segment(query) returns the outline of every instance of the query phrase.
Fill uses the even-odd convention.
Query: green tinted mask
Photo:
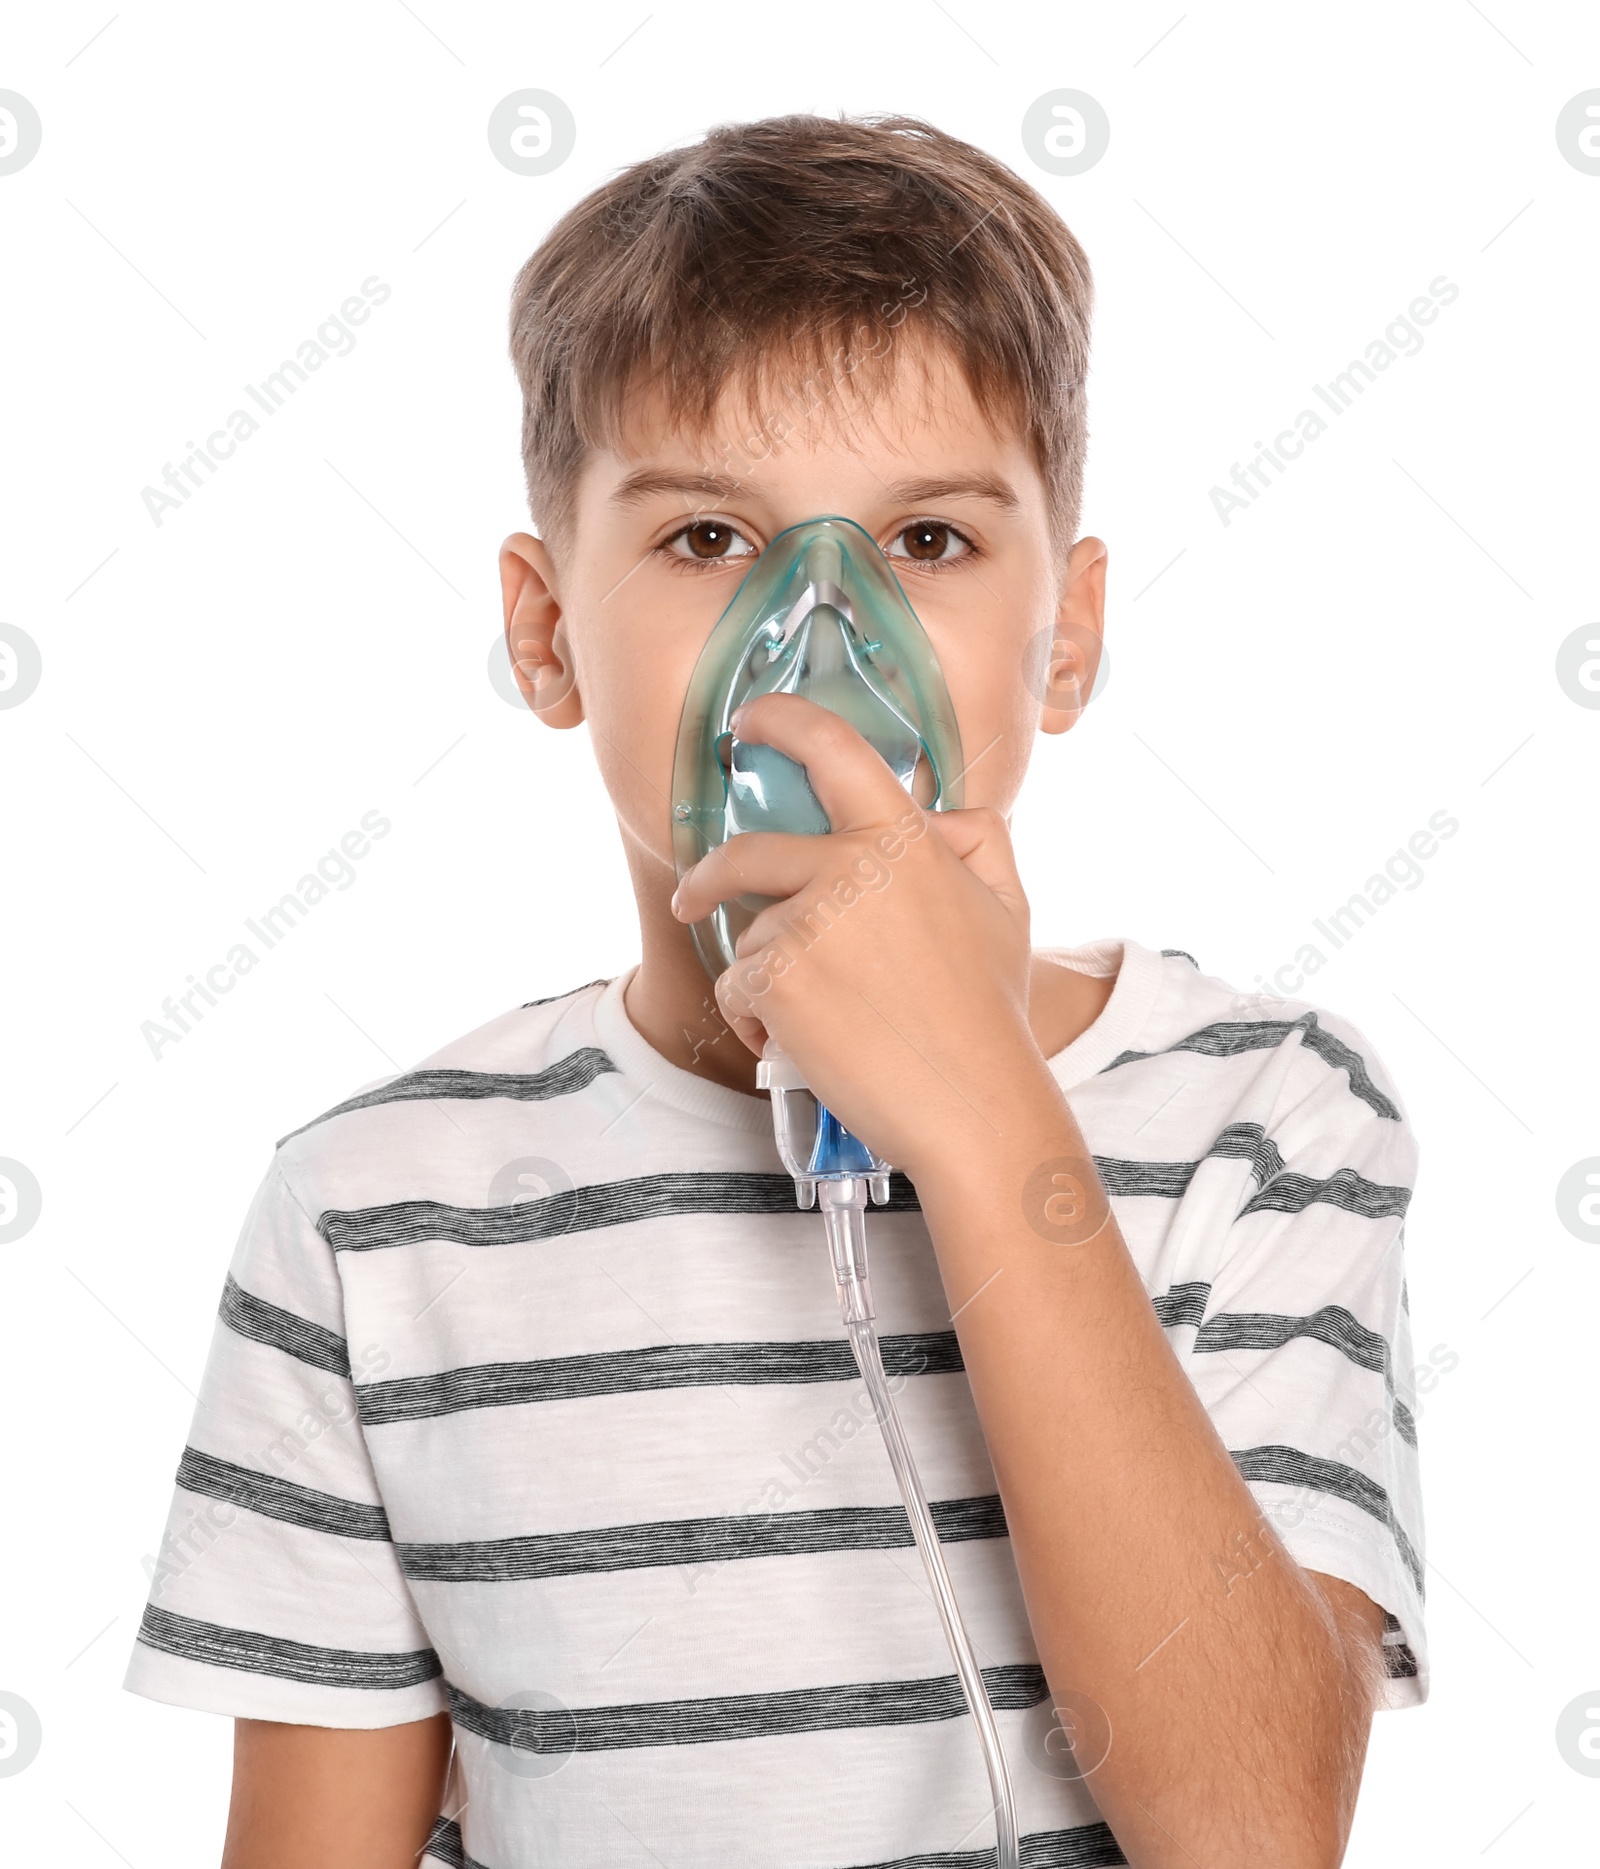
[[[680,724],[673,781],[674,864],[680,878],[711,849],[743,831],[821,834],[832,828],[802,766],[770,747],[733,738],[729,718],[740,705],[767,692],[799,693],[848,721],[875,748],[910,795],[930,810],[959,807],[962,763],[954,710],[934,652],[884,553],[866,531],[848,519],[824,516],[785,530],[760,554],[710,636],[691,677]],[[738,936],[770,898],[749,895],[730,900],[692,928],[698,954],[713,979],[731,965]]]

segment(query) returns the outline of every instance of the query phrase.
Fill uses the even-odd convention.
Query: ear
[[[1096,537],[1080,538],[1069,553],[1065,578],[1039,696],[1042,703],[1039,728],[1043,733],[1060,734],[1076,724],[1089,701],[1100,665],[1103,646],[1105,587],[1108,553],[1105,544]]]
[[[568,729],[582,723],[584,712],[557,590],[555,568],[546,543],[524,532],[507,538],[499,556],[507,644],[515,680],[528,706],[545,725]]]

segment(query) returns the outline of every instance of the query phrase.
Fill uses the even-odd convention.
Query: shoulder
[[[301,1189],[318,1205],[364,1163],[415,1164],[438,1151],[461,1151],[472,1125],[461,1120],[463,1110],[550,1103],[576,1093],[617,1068],[595,1039],[592,1008],[608,982],[602,980],[510,1009],[431,1053],[412,1067],[357,1087],[349,1096],[290,1131],[278,1141],[273,1165],[291,1189]],[[440,1106],[446,1106],[451,1120],[440,1120]]]
[[[1352,1131],[1374,1125],[1399,1131],[1409,1130],[1408,1115],[1396,1083],[1368,1034],[1350,1019],[1318,1002],[1240,988],[1225,978],[1205,972],[1187,952],[1165,948],[1157,957],[1160,978],[1137,1037],[1104,1067],[1106,1072],[1185,1081],[1227,1103],[1244,1100],[1268,1127],[1296,1126],[1313,1115],[1319,1124]]]

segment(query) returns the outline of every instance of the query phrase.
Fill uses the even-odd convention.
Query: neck
[[[746,1094],[756,1094],[756,1058],[726,1024],[717,1007],[712,984],[697,956],[689,929],[672,915],[669,904],[675,880],[655,856],[625,838],[625,848],[639,914],[642,960],[627,990],[625,1009],[633,1026],[660,1056],[692,1074]],[[1035,952],[1030,981],[1029,1023],[1042,1055],[1049,1059],[1075,1040],[1100,1015],[1114,987],[1116,978],[1095,978],[1066,969]]]
[[[644,849],[624,834],[624,845],[639,916],[642,961],[627,990],[625,1010],[636,1030],[661,1056],[685,1071],[747,1094],[756,1094],[756,1059],[722,1018],[715,1000],[713,986],[696,953],[689,928],[674,917],[669,906],[676,879],[654,854]]]

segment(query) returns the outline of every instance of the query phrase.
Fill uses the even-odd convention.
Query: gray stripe
[[[1416,1655],[1404,1638],[1402,1624],[1386,1609],[1383,1615],[1384,1626],[1383,1647],[1386,1674],[1392,1679],[1416,1677],[1421,1672]]]
[[[1198,962],[1192,955],[1182,950],[1162,949],[1160,952],[1163,958],[1180,958],[1186,960],[1198,970]]]
[[[859,1373],[850,1348],[843,1340],[663,1345],[535,1360],[460,1367],[355,1386],[361,1424],[369,1428],[484,1408],[688,1388],[857,1382]],[[1319,1341],[1384,1379],[1402,1437],[1415,1446],[1415,1426],[1409,1409],[1394,1395],[1390,1352],[1383,1338],[1334,1305],[1306,1317],[1271,1314],[1204,1314],[1212,1286],[1200,1280],[1175,1285],[1151,1300],[1162,1327],[1197,1326],[1194,1353],[1221,1353],[1234,1348],[1276,1349],[1299,1337]],[[885,1366],[890,1375],[953,1374],[965,1370],[955,1331],[894,1334],[881,1340]]]
[[[1373,1183],[1348,1166],[1321,1180],[1285,1170],[1272,1179],[1240,1210],[1240,1218],[1259,1212],[1300,1213],[1313,1204],[1327,1204],[1366,1218],[1403,1217],[1412,1194],[1408,1187]]]
[[[796,1212],[793,1181],[781,1172],[680,1171],[587,1185],[503,1206],[459,1207],[423,1199],[355,1210],[326,1209],[316,1224],[334,1251],[366,1251],[441,1241],[481,1248],[538,1241],[619,1225],[689,1214],[774,1214]],[[1095,1165],[1111,1196],[1182,1197],[1199,1163],[1146,1161],[1095,1156]],[[1282,1172],[1281,1156],[1258,1124],[1237,1123],[1222,1130],[1206,1157],[1249,1160],[1258,1183]],[[916,1190],[904,1175],[893,1174],[886,1212],[920,1212]]]
[[[1263,1184],[1282,1172],[1284,1163],[1276,1144],[1266,1133],[1261,1123],[1240,1122],[1227,1125],[1208,1150],[1208,1158],[1246,1159],[1251,1165],[1251,1173],[1258,1184]]]
[[[244,1290],[229,1273],[218,1315],[239,1335],[277,1349],[309,1365],[348,1378],[351,1374],[346,1340],[338,1334]]]
[[[259,1515],[318,1532],[366,1541],[389,1541],[390,1531],[384,1508],[331,1495],[229,1462],[187,1447],[176,1476],[177,1485],[189,1491],[238,1505]]]
[[[1397,1518],[1386,1490],[1367,1476],[1342,1463],[1314,1456],[1284,1445],[1268,1445],[1245,1450],[1230,1450],[1230,1457],[1246,1482],[1274,1483],[1305,1488],[1336,1497],[1366,1512],[1389,1530],[1420,1597],[1425,1587],[1422,1566],[1411,1542]]]
[[[793,1180],[781,1172],[698,1171],[665,1173],[581,1187],[503,1206],[462,1208],[422,1199],[360,1210],[326,1210],[317,1221],[318,1229],[334,1251],[366,1251],[440,1240],[480,1248],[533,1241],[635,1222],[688,1214],[773,1214],[797,1212]],[[916,1195],[904,1175],[891,1176],[889,1211],[918,1211]]]
[[[278,1147],[316,1126],[344,1114],[396,1102],[439,1099],[478,1100],[501,1097],[524,1101],[544,1101],[579,1092],[604,1074],[617,1072],[618,1067],[600,1050],[591,1046],[574,1052],[535,1074],[487,1073],[456,1069],[426,1069],[414,1071],[344,1101],[279,1140]]]
[[[813,1732],[928,1723],[964,1717],[968,1710],[957,1675],[907,1681],[889,1681],[687,1700],[550,1710],[488,1707],[447,1682],[452,1717],[457,1725],[495,1743],[546,1756],[712,1743]],[[1043,1670],[1031,1663],[988,1667],[981,1672],[995,1710],[1026,1710],[1048,1700]]]
[[[1142,1161],[1094,1156],[1092,1160],[1109,1196],[1117,1197],[1145,1197],[1177,1200],[1185,1194],[1199,1166],[1197,1162]]]
[[[603,986],[609,984],[609,979],[604,978],[590,981],[584,985],[564,993],[550,996],[523,1003],[520,1009],[528,1009],[556,1003],[562,1000],[571,998],[596,986]]]
[[[1228,1125],[1219,1133],[1201,1160],[1172,1162],[1093,1156],[1095,1166],[1110,1196],[1142,1196],[1177,1199],[1185,1194],[1203,1159],[1247,1160],[1258,1186],[1284,1171],[1280,1152],[1259,1123],[1242,1122]]]
[[[847,1341],[829,1340],[666,1345],[523,1362],[479,1365],[356,1386],[360,1419],[365,1427],[440,1416],[464,1410],[676,1388],[858,1382],[860,1374]],[[953,1374],[964,1368],[955,1331],[895,1334],[881,1339],[885,1367],[890,1375]]]
[[[1195,1281],[1177,1285],[1152,1300],[1159,1321],[1164,1328],[1188,1325],[1198,1326],[1203,1322],[1205,1308],[1210,1296],[1211,1288],[1210,1283]]]
[[[1386,1340],[1363,1325],[1341,1306],[1328,1306],[1309,1316],[1279,1314],[1219,1313],[1207,1320],[1204,1313],[1213,1288],[1208,1283],[1196,1281],[1177,1285],[1152,1300],[1162,1327],[1197,1326],[1197,1334],[1190,1351],[1195,1354],[1224,1353],[1231,1349],[1277,1349],[1298,1338],[1322,1342],[1362,1368],[1382,1377],[1399,1434],[1414,1448],[1417,1442],[1414,1414],[1395,1393],[1391,1353]]]
[[[1188,1052],[1221,1059],[1281,1045],[1294,1031],[1301,1031],[1303,1047],[1319,1056],[1330,1068],[1346,1072],[1352,1092],[1384,1119],[1400,1121],[1398,1107],[1377,1088],[1361,1056],[1321,1026],[1316,1012],[1310,1010],[1295,1020],[1216,1022],[1182,1038],[1160,1052],[1124,1051],[1102,1069],[1109,1071],[1131,1063],[1173,1052]]]
[[[352,1651],[320,1647],[195,1620],[151,1605],[146,1606],[138,1639],[151,1648],[191,1661],[312,1685],[387,1691],[418,1685],[438,1677],[442,1671],[436,1654],[431,1649],[403,1652]]]
[[[1409,1445],[1416,1446],[1416,1429],[1412,1413],[1394,1392],[1391,1351],[1385,1337],[1361,1324],[1346,1308],[1331,1304],[1308,1316],[1248,1313],[1221,1313],[1203,1323],[1192,1347],[1197,1354],[1226,1352],[1231,1349],[1275,1350],[1296,1339],[1311,1339],[1330,1347],[1364,1370],[1380,1375],[1393,1402],[1397,1428]]]
[[[469,1861],[465,1853],[460,1825],[457,1821],[441,1817],[436,1819],[423,1852],[423,1862],[432,1861],[445,1865],[445,1869],[466,1869]],[[485,1869],[480,1863],[473,1869]]]
[[[853,1507],[642,1523],[569,1532],[450,1543],[401,1543],[395,1549],[406,1577],[431,1582],[510,1582],[646,1568],[702,1565],[766,1557],[909,1548],[914,1542],[903,1506]],[[1005,1538],[1008,1530],[998,1495],[931,1502],[930,1509],[942,1544]]]
[[[1099,1822],[1066,1830],[1032,1833],[1019,1839],[1020,1869],[1115,1869],[1128,1863],[1107,1824]],[[868,1869],[993,1869],[997,1855],[993,1847],[970,1850],[929,1852],[872,1866]]]
[[[441,1817],[436,1820],[423,1854],[423,1861],[432,1860],[444,1865],[446,1869],[487,1869],[486,1865],[466,1852],[460,1824],[455,1820]]]
[[[1116,1869],[1127,1862],[1107,1824],[1079,1824],[1075,1830],[1038,1830],[1016,1840],[1022,1869]],[[983,1850],[930,1850],[916,1856],[896,1856],[892,1863],[871,1863],[868,1869],[994,1869],[994,1849]]]
[[[1382,1652],[1386,1676],[1390,1679],[1410,1679],[1420,1676],[1420,1668],[1416,1655],[1408,1644],[1401,1642],[1393,1645],[1386,1644]]]
[[[1030,1833],[1018,1839],[1021,1869],[1125,1869],[1127,1862],[1107,1824],[1099,1822],[1066,1830]],[[860,1867],[863,1869],[993,1869],[996,1853],[991,1847],[971,1850],[930,1852]],[[435,1824],[424,1855],[450,1869],[487,1869],[465,1851],[460,1823],[440,1817]]]

